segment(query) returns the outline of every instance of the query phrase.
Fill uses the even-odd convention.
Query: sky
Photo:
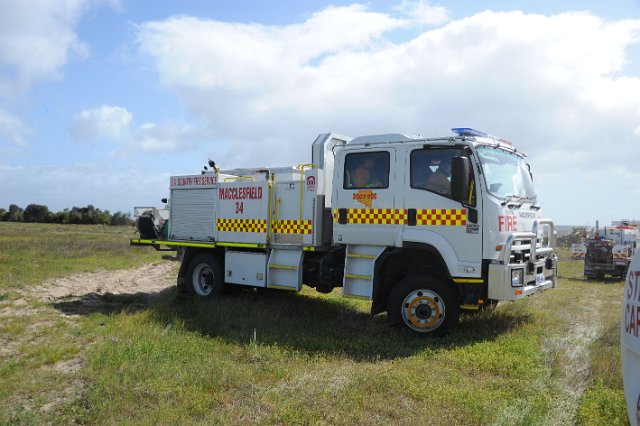
[[[335,132],[353,137],[381,133],[401,133],[426,136],[448,136],[452,127],[471,127],[505,138],[528,155],[543,215],[559,225],[590,225],[622,219],[640,219],[640,0],[590,1],[537,0],[439,1],[412,0],[353,2],[347,1],[289,1],[43,0],[0,0],[0,208],[43,204],[53,211],[91,204],[104,210],[131,212],[134,206],[163,206],[159,199],[168,196],[169,176],[198,173],[210,157],[222,168],[282,166],[311,162],[311,144],[319,133]]]

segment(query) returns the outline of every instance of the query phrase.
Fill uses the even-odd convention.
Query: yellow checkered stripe
[[[372,224],[395,225],[406,225],[408,221],[408,214],[406,209],[347,209],[347,224]],[[419,209],[416,214],[417,226],[462,226],[466,225],[467,216],[466,209]],[[335,209],[333,213],[334,219],[334,223],[338,223],[339,219],[339,210]]]
[[[466,209],[422,209],[417,211],[417,225],[438,226],[462,226],[466,225],[467,216]]]
[[[312,220],[278,220],[272,222],[272,233],[281,234],[312,234]]]
[[[217,221],[217,227],[218,231],[227,232],[237,232],[260,233],[267,233],[267,223],[266,219],[229,219],[219,218]]]
[[[347,224],[405,224],[407,215],[406,210],[400,209],[347,209]],[[338,210],[334,210],[334,222],[338,222],[339,215]]]
[[[620,259],[624,259],[628,258],[627,254],[623,253],[613,253],[614,257]]]

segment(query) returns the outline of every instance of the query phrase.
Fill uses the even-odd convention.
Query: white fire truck
[[[423,334],[442,335],[456,324],[461,309],[476,309],[503,300],[517,300],[557,285],[556,237],[552,220],[542,218],[526,157],[505,140],[468,128],[456,128],[454,136],[434,138],[412,137],[396,133],[352,138],[331,134],[321,134],[312,145],[312,162],[295,167],[219,170],[212,161],[199,175],[170,177],[169,220],[165,221],[151,208],[137,218],[140,237],[132,240],[131,245],[150,245],[159,250],[185,248],[177,282],[179,290],[203,297],[218,297],[227,286],[250,286],[300,291],[304,284],[324,293],[341,286],[343,296],[372,300],[371,314],[387,312],[390,320]]]
[[[627,220],[613,221],[610,227],[605,226],[601,232],[597,224],[593,234],[582,243],[571,245],[571,258],[576,260],[585,259],[584,276],[588,279],[602,279],[607,275],[624,279],[633,256],[640,244],[640,231],[636,225]]]

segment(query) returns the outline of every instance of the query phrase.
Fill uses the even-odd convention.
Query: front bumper
[[[488,298],[494,300],[517,300],[544,290],[557,287],[557,257],[555,253],[555,235],[553,223],[550,219],[538,219],[534,224],[532,232],[522,232],[512,233],[508,238],[498,258],[488,265]],[[547,225],[547,236],[542,238],[538,235],[538,227]]]
[[[531,265],[521,263],[513,264],[502,264],[494,263],[489,265],[488,288],[488,298],[495,300],[517,300],[522,298],[550,288],[555,288],[557,285],[557,257],[553,255],[550,257],[539,260]],[[524,269],[524,275],[523,283],[515,285],[512,282],[512,270]]]

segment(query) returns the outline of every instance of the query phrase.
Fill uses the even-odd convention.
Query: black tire
[[[178,246],[176,252],[176,256],[177,260],[181,261],[183,260],[185,255],[186,247],[182,246]]]
[[[193,257],[189,265],[187,276],[188,285],[190,292],[200,297],[209,298],[221,295],[224,291],[224,283],[223,270],[218,259],[211,254],[207,253],[201,253]]]
[[[424,274],[420,274],[407,277],[397,283],[391,291],[387,301],[387,311],[392,324],[403,325],[421,335],[442,336],[446,334],[457,324],[460,314],[458,299],[452,286],[447,285],[438,279]]]

